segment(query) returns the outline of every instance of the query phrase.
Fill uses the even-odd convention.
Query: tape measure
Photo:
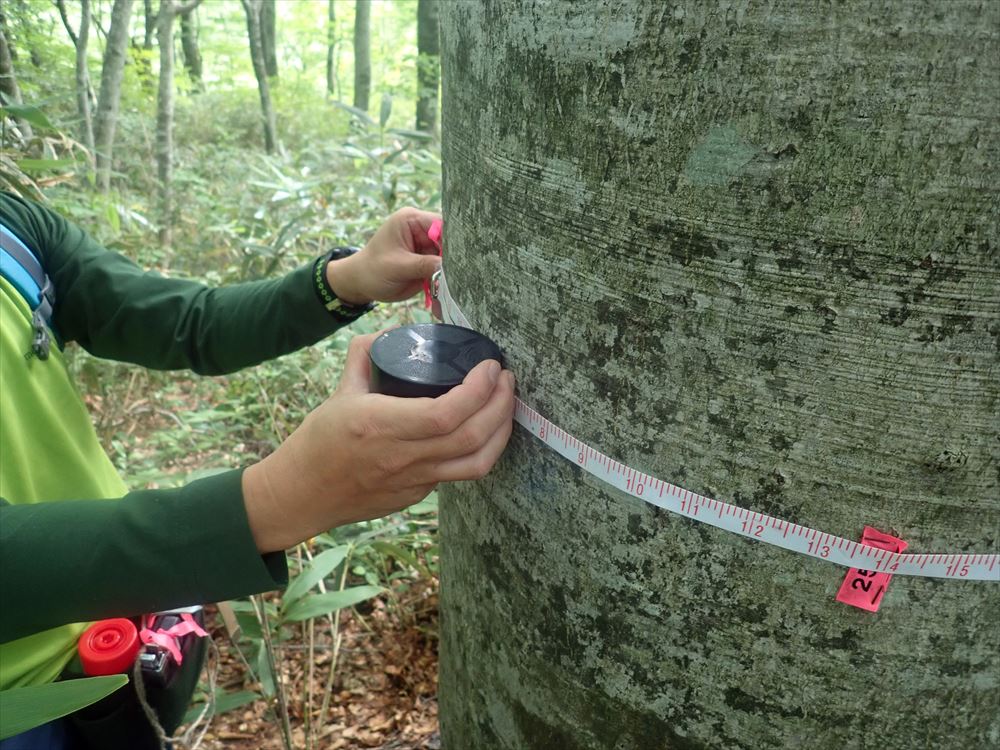
[[[614,460],[565,431],[517,398],[514,420],[556,452],[599,480],[643,501],[699,522],[816,559],[845,567],[898,575],[953,579],[963,581],[980,580],[1000,582],[1000,555],[971,553],[903,554],[867,545],[713,499],[684,489]],[[451,296],[443,270],[436,274],[434,294],[441,305],[441,314],[446,323],[474,329]]]

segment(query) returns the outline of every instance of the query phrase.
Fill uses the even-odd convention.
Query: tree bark
[[[80,139],[92,156],[94,149],[94,138],[90,99],[91,86],[87,61],[87,52],[91,17],[90,0],[80,0],[80,24],[78,32],[74,31],[69,20],[64,0],[58,0],[57,5],[63,24],[75,47],[75,76],[77,107],[80,120]]]
[[[337,92],[337,72],[336,59],[338,42],[336,32],[336,19],[335,6],[336,0],[328,0],[328,12],[327,39],[328,45],[326,63],[326,82],[327,92],[329,96],[336,98]]]
[[[194,92],[198,93],[204,90],[203,71],[203,64],[198,41],[198,26],[194,11],[180,15],[181,40],[184,64],[193,85]]]
[[[417,65],[418,95],[416,107],[416,129],[431,132],[435,129],[437,117],[440,72],[439,9],[438,0],[418,0],[417,13],[417,33],[418,61]]]
[[[15,72],[13,67],[12,50],[8,42],[5,29],[0,27],[0,91],[5,101],[15,104],[23,103]],[[17,117],[17,123],[23,137],[27,139],[33,138],[33,130],[29,122]]]
[[[501,345],[525,401],[588,444],[683,488],[856,540],[866,523],[906,539],[910,552],[998,551],[1000,269],[996,259],[1000,211],[999,5],[992,2],[827,4],[790,0],[777,12],[688,2],[537,3],[530,0],[442,3],[445,256],[449,285],[471,322]],[[590,479],[518,427],[502,460],[486,480],[442,489],[441,724],[445,748],[858,748],[993,747],[1000,736],[999,585],[895,576],[876,615],[833,601],[846,570],[660,511]]]
[[[103,58],[101,81],[97,107],[94,118],[94,141],[97,170],[97,185],[103,191],[107,191],[110,186],[110,176],[112,165],[113,145],[118,116],[124,65],[129,37],[129,24],[134,0],[115,0]]]
[[[242,0],[247,19],[249,44],[254,73],[257,80],[261,107],[266,153],[273,153],[277,147],[276,118],[271,100],[269,82],[267,72],[261,33],[261,20],[262,4],[261,0]]]
[[[172,228],[174,221],[172,182],[174,153],[173,138],[174,109],[175,103],[173,25],[176,16],[192,12],[202,0],[188,0],[180,5],[174,0],[161,0],[157,21],[157,34],[160,57],[160,64],[157,106],[156,152],[160,194],[160,224],[159,239],[162,246],[166,247],[172,245]]]
[[[276,52],[276,9],[275,0],[262,0],[260,15],[260,21],[261,41],[266,73],[269,78],[276,78],[278,74],[278,68]]]
[[[154,7],[153,0],[143,0],[144,4],[144,35],[143,48],[147,50],[152,50],[156,33],[156,27],[158,12]]]
[[[371,0],[356,0],[354,35],[354,92],[353,107],[367,112],[369,106],[371,83],[370,21]]]

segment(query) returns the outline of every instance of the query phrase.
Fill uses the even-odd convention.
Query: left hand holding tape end
[[[440,267],[441,261],[435,243],[427,236],[433,224],[441,220],[437,214],[412,208],[404,208],[395,212],[380,226],[362,251],[353,256],[329,264],[327,269],[328,281],[338,297],[352,304],[360,304],[372,301],[392,302],[406,299],[419,292],[424,284]]]

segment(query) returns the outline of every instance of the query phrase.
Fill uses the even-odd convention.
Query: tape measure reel
[[[461,383],[475,366],[488,359],[502,361],[499,347],[488,338],[466,327],[437,323],[409,325],[387,331],[373,342],[370,352],[371,371],[370,386],[373,392],[402,397],[436,397],[442,395]]]

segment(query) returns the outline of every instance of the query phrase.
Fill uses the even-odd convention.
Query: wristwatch
[[[348,257],[360,251],[360,248],[352,246],[334,247],[330,252],[318,258],[315,263],[313,277],[316,294],[326,310],[337,319],[346,322],[352,321],[376,307],[376,302],[371,302],[361,305],[354,305],[346,303],[338,298],[327,278],[326,268],[330,262]]]

